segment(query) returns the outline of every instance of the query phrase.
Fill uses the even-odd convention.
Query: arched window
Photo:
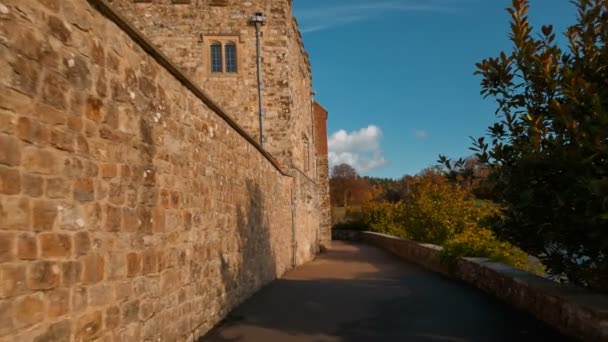
[[[220,73],[223,71],[222,54],[222,47],[221,43],[217,42],[213,42],[210,47],[211,59],[211,71],[215,73]]]
[[[225,59],[226,72],[231,73],[236,73],[237,71],[237,51],[236,44],[232,42],[228,42],[225,46]]]

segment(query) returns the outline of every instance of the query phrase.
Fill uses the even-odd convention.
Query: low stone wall
[[[398,256],[421,266],[468,283],[524,311],[528,312],[566,335],[586,341],[608,341],[608,296],[591,292],[578,287],[556,283],[552,281],[486,258],[460,258],[455,265],[445,265],[440,262],[441,247],[377,233],[350,231],[333,231],[333,239],[366,242],[387,250]]]

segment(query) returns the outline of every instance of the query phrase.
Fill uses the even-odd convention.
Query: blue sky
[[[434,165],[439,154],[455,157],[470,155],[470,136],[480,137],[494,118],[495,103],[480,96],[479,76],[474,76],[475,63],[511,49],[508,38],[510,17],[505,9],[511,2],[506,0],[294,0],[294,8],[313,67],[313,84],[318,100],[329,112],[328,130],[330,137],[331,159],[336,163],[348,161],[363,174],[396,178],[406,174],[414,174],[426,167]],[[545,24],[553,24],[559,33],[575,21],[576,12],[569,0],[531,0],[531,21],[536,29]]]

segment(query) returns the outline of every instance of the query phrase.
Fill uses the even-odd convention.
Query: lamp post
[[[259,123],[260,145],[264,148],[264,115],[265,115],[263,107],[263,88],[264,88],[262,76],[262,70],[261,39],[262,37],[261,26],[265,25],[266,19],[262,12],[257,12],[250,18],[250,22],[254,24],[256,29],[257,60],[257,70],[258,92],[258,98],[259,102],[258,106],[259,112]]]

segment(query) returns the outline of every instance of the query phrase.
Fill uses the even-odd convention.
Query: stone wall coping
[[[270,153],[266,150],[250,135],[239,125],[216,103],[198,86],[175,64],[138,30],[108,4],[101,0],[87,0],[93,7],[115,24],[160,65],[179,81],[194,95],[199,99],[231,127],[234,131],[240,135],[249,143],[266,159],[271,163],[276,170],[280,172],[283,176],[293,177],[283,170],[283,169]]]
[[[520,309],[528,312],[565,334],[584,340],[593,341],[608,340],[608,296],[600,293],[569,284],[558,283],[548,279],[487,258],[471,257],[460,257],[454,266],[440,263],[440,253],[443,247],[379,233],[341,230],[333,230],[332,234],[335,240],[348,240],[368,242],[424,267],[472,285]]]
[[[542,292],[552,296],[564,299],[586,308],[600,316],[608,319],[608,296],[569,284],[558,283],[551,280],[502,263],[493,261],[487,258],[461,258],[461,260],[479,265],[480,267],[488,269],[500,274],[511,278],[515,281],[526,286],[537,289]]]

